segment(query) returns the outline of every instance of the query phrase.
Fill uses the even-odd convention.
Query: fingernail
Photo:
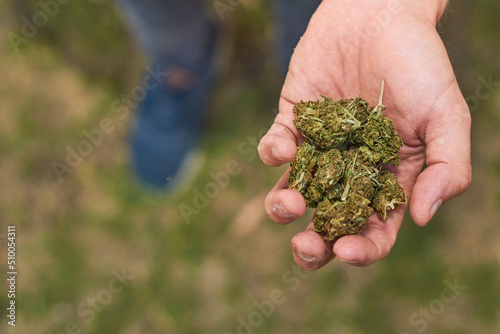
[[[433,205],[430,211],[430,215],[429,219],[431,219],[434,215],[438,209],[442,204],[442,200],[440,199],[436,201]]]
[[[290,213],[285,209],[284,208],[281,202],[278,202],[278,203],[274,205],[273,210],[278,212],[278,214],[282,216],[287,218],[291,218],[295,216],[294,215]]]
[[[311,264],[316,262],[316,258],[317,257],[306,254],[305,254],[301,252],[296,248],[294,248],[296,255],[302,260],[307,263]]]
[[[278,160],[283,160],[279,154],[278,153],[275,147],[271,147],[273,148],[271,149],[273,157]]]

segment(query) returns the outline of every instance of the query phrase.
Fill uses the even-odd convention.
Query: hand
[[[260,142],[259,153],[263,162],[272,167],[290,162],[295,157],[297,148],[303,138],[293,123],[293,105],[302,100],[316,100],[322,95],[336,99],[360,96],[369,101],[372,106],[377,105],[382,79],[386,83],[383,102],[387,109],[384,113],[393,120],[395,127],[405,144],[399,153],[403,160],[399,166],[390,168],[397,176],[409,199],[411,217],[418,226],[425,226],[441,204],[465,191],[471,180],[470,143],[470,112],[456,81],[447,53],[435,27],[444,10],[445,2],[435,1],[400,1],[398,10],[389,11],[390,0],[367,1],[324,0],[312,18],[305,34],[295,49],[280,97],[279,113],[270,129]],[[312,231],[312,222],[306,230],[294,236],[292,243],[295,262],[305,270],[317,270],[335,257],[354,265],[365,266],[377,261],[388,255],[396,239],[407,204],[389,212],[386,223],[373,214],[362,235],[346,236],[326,244],[320,235]],[[306,208],[305,200],[299,192],[288,188],[288,172],[286,172],[266,198],[266,209],[270,218],[279,224],[287,224],[304,215]],[[377,23],[377,17],[384,17],[385,23]],[[387,13],[392,14],[387,21]]]

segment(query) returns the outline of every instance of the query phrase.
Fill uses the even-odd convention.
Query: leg
[[[277,43],[277,49],[278,59],[283,69],[286,73],[291,56],[296,45],[305,31],[310,18],[321,2],[321,0],[274,0],[273,3],[274,11],[274,15],[276,23]]]
[[[153,68],[159,66],[164,74],[164,83],[148,90],[146,97],[138,106],[137,116],[133,125],[131,139],[132,145],[132,164],[135,174],[142,183],[153,188],[173,190],[182,178],[182,173],[189,169],[189,155],[198,144],[203,125],[205,104],[213,76],[211,69],[213,61],[216,31],[215,26],[204,14],[203,0],[115,0],[120,6],[139,43],[144,49],[149,58]]]
[[[178,66],[191,69],[197,69],[204,63],[208,51],[212,46],[214,35],[214,24],[208,19],[202,0],[115,0],[122,10],[136,38],[153,63],[172,63]]]

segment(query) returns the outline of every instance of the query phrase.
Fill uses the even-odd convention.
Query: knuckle
[[[468,167],[468,171],[461,176],[458,180],[458,189],[459,193],[462,193],[466,191],[470,185],[472,181],[472,169]]]

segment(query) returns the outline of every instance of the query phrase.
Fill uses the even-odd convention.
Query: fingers
[[[421,226],[426,225],[440,206],[448,200],[464,192],[468,187],[471,181],[470,134],[471,121],[467,106],[461,95],[457,98],[460,102],[454,105],[450,103],[444,106],[451,112],[443,113],[430,119],[425,132],[426,148],[426,159],[427,167],[417,178],[411,197],[410,213],[415,223]],[[446,103],[451,100],[442,98]]]
[[[279,224],[286,224],[291,222],[304,215],[306,211],[306,204],[302,195],[297,191],[292,189],[288,189],[289,170],[287,170],[279,180],[276,185],[266,197],[265,204],[266,211],[270,219]]]
[[[325,243],[320,235],[312,231],[313,227],[313,223],[311,222],[307,230],[299,233],[294,236],[291,241],[294,259],[298,266],[299,266],[305,270],[312,271],[319,269],[331,261],[335,256],[332,249],[333,247],[333,242]]]
[[[403,219],[406,206],[401,206],[389,213],[389,218],[386,223],[381,220],[375,215],[373,215],[361,235],[344,236],[333,242],[324,242],[323,238],[318,234],[312,231],[313,227],[312,221],[306,231],[298,233],[292,240],[292,245],[294,260],[300,267],[306,270],[316,270],[322,267],[336,257],[340,260],[349,264],[357,266],[367,266],[384,258],[388,255],[394,244]]]
[[[293,114],[291,111],[288,113],[282,113],[278,114],[273,124],[268,132],[261,140],[258,147],[258,150],[260,157],[265,164],[271,166],[278,166],[290,161],[293,160],[296,154],[297,140],[300,136],[298,131],[293,124]]]
[[[356,266],[366,266],[385,258],[391,250],[396,240],[403,218],[406,207],[406,205],[390,211],[388,220],[384,222],[374,215],[370,219],[361,235],[346,236],[339,239],[333,247],[333,251],[340,260]]]
[[[440,163],[426,168],[419,176],[413,190],[410,211],[413,221],[420,226],[425,226],[434,215],[441,205],[450,199],[457,196],[465,191],[469,186],[471,179],[471,171],[470,164],[466,165],[451,165],[444,163]]]

